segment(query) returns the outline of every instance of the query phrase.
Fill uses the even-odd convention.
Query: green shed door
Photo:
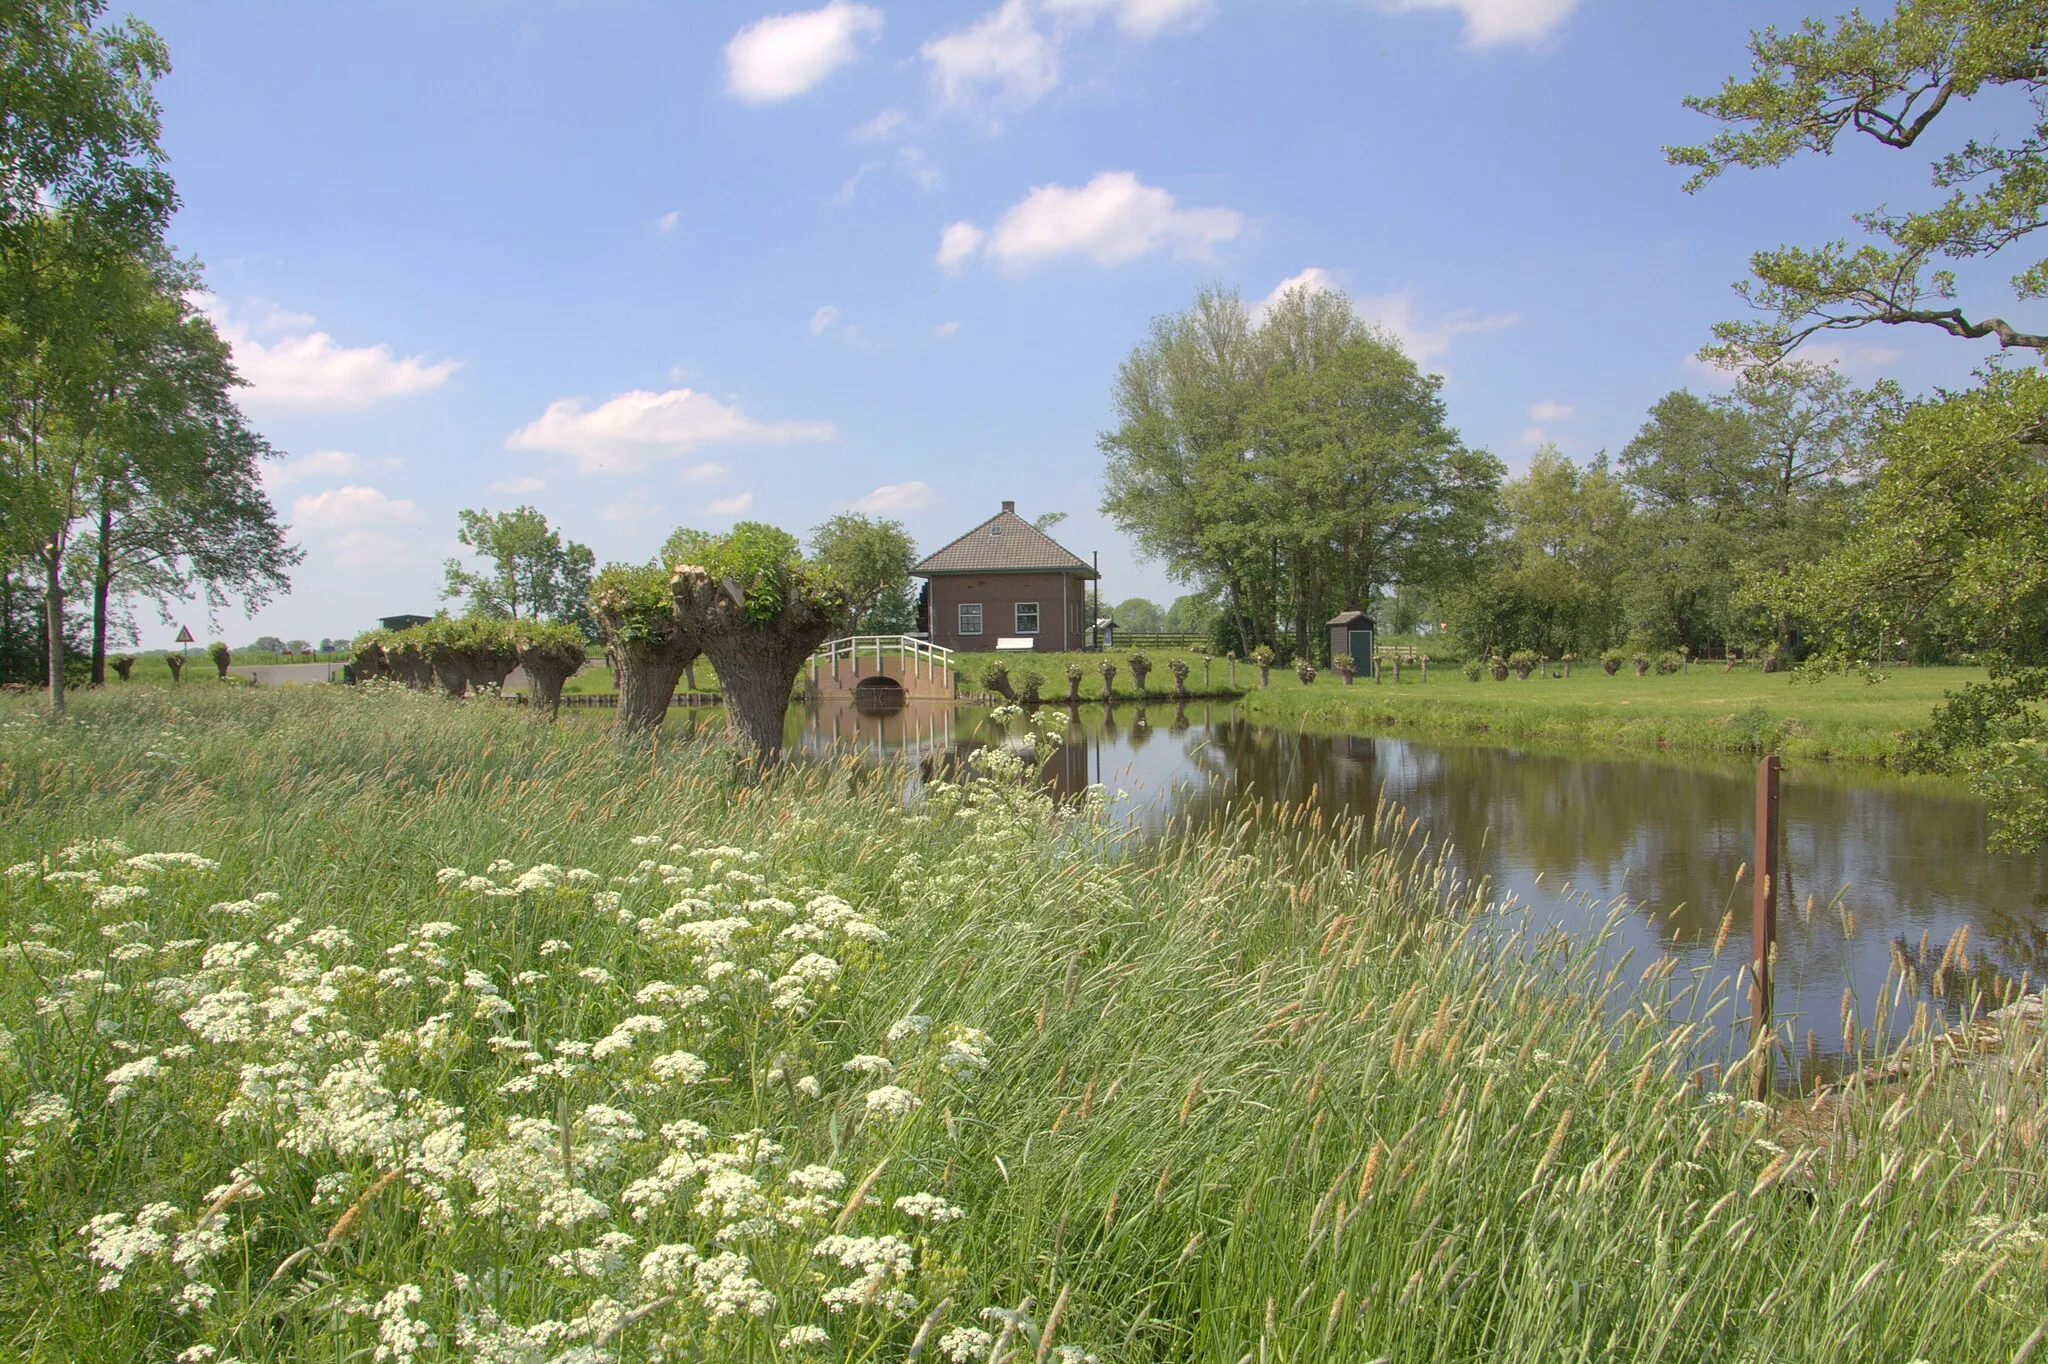
[[[1370,675],[1372,670],[1375,644],[1375,634],[1371,628],[1354,628],[1349,631],[1350,653],[1356,669],[1361,674]]]

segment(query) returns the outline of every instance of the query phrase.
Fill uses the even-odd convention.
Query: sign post
[[[1775,754],[1764,757],[1757,772],[1755,840],[1753,867],[1752,986],[1752,1046],[1765,1049],[1755,1074],[1756,1098],[1765,1100],[1773,1087],[1768,1039],[1772,1026],[1773,969],[1776,941],[1780,811],[1780,758]]]
[[[174,642],[180,643],[180,675],[182,672],[182,668],[188,660],[189,645],[195,640],[188,627],[181,625]]]

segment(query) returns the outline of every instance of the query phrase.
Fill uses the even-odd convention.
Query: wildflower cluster
[[[90,1022],[112,1056],[90,1108],[150,1122],[209,1092],[221,1149],[261,1150],[199,1198],[175,1196],[104,1210],[74,1230],[97,1291],[176,1323],[191,1359],[229,1359],[259,1300],[278,1291],[361,1339],[374,1361],[435,1357],[445,1341],[482,1360],[607,1359],[623,1331],[638,1327],[653,1357],[723,1333],[767,1331],[783,1351],[854,1342],[935,1309],[925,1257],[973,1219],[936,1189],[879,1187],[856,1168],[944,1099],[948,1122],[970,1108],[974,1084],[996,1063],[993,1039],[976,1027],[905,1016],[862,1047],[817,1028],[820,1013],[882,966],[893,937],[874,914],[836,895],[782,883],[761,851],[636,837],[616,871],[494,860],[478,871],[446,866],[433,877],[438,905],[380,942],[271,892],[205,901],[219,864],[191,853],[137,853],[113,841],[74,844],[5,872],[8,881],[96,920],[88,939],[41,924],[4,949],[6,964],[42,976],[38,1014]],[[495,1291],[487,1259],[343,1287],[320,1263],[340,1242],[409,1224],[431,1238],[488,1225],[531,1249],[545,1286],[526,1313]],[[0,1134],[7,1167],[27,1174],[73,1147],[85,1116],[77,1097],[43,1091],[16,1105]],[[186,890],[218,933],[203,939],[156,939],[136,902],[171,906]],[[740,1087],[762,1096],[753,1126],[721,1131],[716,1095]],[[811,1112],[848,1113],[853,1129],[828,1150],[801,1150]],[[606,933],[574,933],[595,918]]]

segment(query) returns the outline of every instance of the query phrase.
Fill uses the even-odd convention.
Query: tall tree
[[[486,572],[471,571],[457,559],[446,560],[444,598],[466,597],[469,614],[515,619],[550,619],[585,624],[595,555],[588,547],[564,539],[533,506],[521,506],[512,511],[495,513],[480,509],[459,510],[459,541],[491,564]]]
[[[62,578],[68,538],[92,481],[97,453],[91,429],[101,415],[91,402],[120,348],[108,317],[132,296],[101,277],[160,254],[161,235],[177,200],[164,166],[152,83],[169,65],[162,44],[148,28],[132,20],[100,27],[105,5],[97,0],[4,0],[0,8],[0,174],[0,410],[0,556],[36,563],[44,583],[47,675],[53,712],[64,709],[65,609]]]
[[[838,586],[849,601],[850,629],[859,634],[901,633],[913,627],[916,609],[910,571],[916,560],[914,543],[900,522],[848,512],[836,514],[810,531],[811,557],[822,574]]]
[[[1160,320],[1119,372],[1116,396],[1120,425],[1101,439],[1108,461],[1103,508],[1178,580],[1201,585],[1218,597],[1244,647],[1292,639],[1303,650],[1321,650],[1321,620],[1344,606],[1370,604],[1389,584],[1447,582],[1476,556],[1490,523],[1502,469],[1490,455],[1466,449],[1446,421],[1437,378],[1421,374],[1394,340],[1361,324],[1342,295],[1300,288],[1289,292],[1255,322],[1235,294],[1205,290],[1188,313]]]
[[[2002,347],[2048,350],[2048,336],[1961,303],[1956,264],[2007,256],[2048,221],[2048,10],[2034,0],[1900,0],[1891,16],[1873,21],[1855,10],[1831,24],[1808,18],[1789,34],[1769,27],[1751,36],[1752,73],[1728,80],[1716,95],[1688,98],[1687,106],[1731,126],[1706,144],[1667,148],[1671,163],[1694,169],[1686,190],[1696,192],[1730,167],[1776,167],[1808,152],[1831,155],[1845,134],[1859,134],[1896,151],[1912,150],[1946,111],[1986,95],[1977,120],[2006,125],[2014,136],[1974,136],[1931,159],[1931,178],[1939,200],[1910,213],[1879,206],[1853,215],[1864,239],[1760,251],[1752,257],[1752,277],[1736,289],[1764,317],[1717,325],[1718,350],[1737,361],[1776,360],[1818,332],[1881,325],[1925,326],[1964,338],[1995,337]],[[2010,281],[2012,301],[2033,301],[2048,293],[2048,259],[2022,260]]]
[[[132,261],[101,276],[100,289],[127,297],[103,315],[106,353],[76,429],[91,445],[92,467],[84,532],[75,544],[76,575],[92,599],[91,682],[103,684],[110,621],[115,608],[136,596],[166,606],[202,592],[210,612],[238,597],[249,610],[290,586],[285,571],[304,556],[286,541],[260,479],[260,462],[275,454],[268,442],[248,427],[231,396],[237,380],[226,343],[189,301],[198,286],[197,272],[186,263]]]
[[[1525,648],[1555,658],[1571,652],[1590,655],[1618,641],[1625,629],[1622,609],[1633,502],[1602,456],[1583,469],[1548,445],[1536,451],[1527,474],[1504,485],[1506,536],[1494,546],[1489,571],[1474,575],[1449,593],[1461,632],[1475,649],[1502,654]]]

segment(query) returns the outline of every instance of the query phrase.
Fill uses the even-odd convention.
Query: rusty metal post
[[[1752,982],[1752,1045],[1759,1045],[1772,1028],[1773,994],[1772,970],[1776,943],[1780,813],[1780,758],[1775,754],[1764,757],[1757,771],[1755,840],[1753,867]],[[1771,1088],[1771,1069],[1767,1054],[1754,1075],[1758,1099],[1767,1098]]]

